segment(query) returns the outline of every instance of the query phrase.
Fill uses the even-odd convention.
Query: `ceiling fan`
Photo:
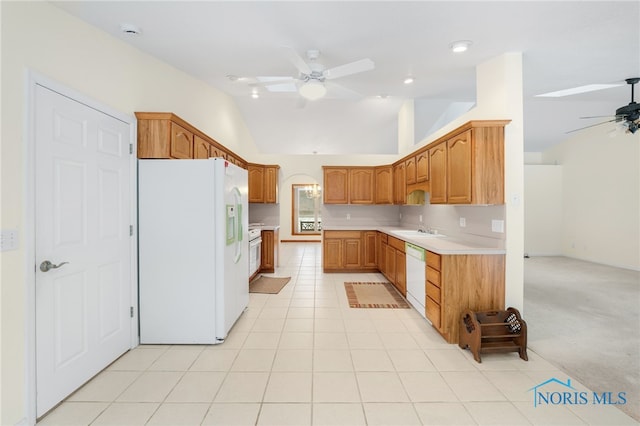
[[[621,107],[617,109],[615,115],[612,119],[589,126],[567,132],[569,133],[588,128],[593,127],[612,122],[621,122],[626,128],[626,133],[635,133],[640,127],[640,104],[636,103],[634,99],[634,87],[636,83],[640,82],[640,78],[629,78],[625,80],[631,87],[631,102],[627,105]],[[593,116],[591,117],[580,117],[581,119],[602,118],[608,116]]]
[[[373,61],[367,58],[327,69],[317,61],[320,55],[320,51],[316,49],[306,50],[306,61],[293,48],[283,46],[282,50],[287,59],[300,71],[298,77],[257,77],[258,82],[249,85],[254,86],[270,87],[275,86],[285,87],[284,85],[295,83],[295,89],[281,89],[280,91],[297,91],[302,97],[308,100],[315,100],[324,97],[329,89],[339,97],[357,97],[357,93],[330,81],[339,78],[374,69],[375,65]]]

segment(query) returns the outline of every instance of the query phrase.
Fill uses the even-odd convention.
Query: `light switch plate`
[[[498,233],[504,233],[504,220],[492,220],[492,231]]]
[[[18,230],[2,230],[0,233],[0,251],[17,250],[19,246],[18,235]]]

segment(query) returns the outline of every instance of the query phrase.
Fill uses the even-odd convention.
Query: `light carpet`
[[[284,286],[290,281],[291,277],[268,277],[262,275],[250,282],[249,287],[249,293],[256,293],[275,294],[279,293]]]

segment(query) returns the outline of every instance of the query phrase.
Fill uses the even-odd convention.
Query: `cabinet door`
[[[325,239],[323,243],[323,269],[339,269],[343,267],[342,256],[343,258],[343,240],[339,239]]]
[[[392,247],[386,244],[386,273],[385,275],[390,282],[395,285],[396,277],[396,256],[395,254],[396,250]]]
[[[267,203],[274,203],[274,204],[278,202],[278,174],[279,170],[278,167],[266,166],[264,169],[264,202]]]
[[[204,159],[209,158],[209,148],[210,144],[207,141],[196,135],[194,135],[194,159]]]
[[[386,266],[385,261],[386,263],[386,242],[383,238],[384,233],[378,232],[376,237],[377,241],[377,267],[381,273],[385,274]]]
[[[375,204],[393,204],[393,171],[392,166],[375,167]]]
[[[394,204],[405,205],[406,203],[406,173],[405,164],[404,162],[394,166],[393,170],[394,172],[393,180],[394,186]]]
[[[261,232],[262,243],[261,244],[261,270],[268,272],[273,272],[275,268],[274,249],[274,231],[266,230]]]
[[[426,150],[421,152],[416,155],[416,180],[418,183],[426,181],[429,179],[429,160],[428,151]]]
[[[415,157],[411,157],[405,161],[406,179],[406,184],[415,184],[416,182],[416,159]]]
[[[355,168],[349,169],[349,204],[374,204],[374,189],[375,183],[374,168]]]
[[[348,204],[349,201],[348,196],[348,168],[324,168],[323,171],[323,200],[325,204]]]
[[[429,171],[431,192],[430,195],[430,204],[443,204],[447,202],[447,186],[447,151],[445,143],[441,143],[429,149],[429,160],[430,166]]]
[[[469,130],[447,141],[447,202],[450,204],[468,204],[472,202],[472,149],[471,130]]]
[[[264,203],[264,167],[251,165],[248,168],[248,174],[249,190],[248,199],[249,203]]]
[[[406,297],[406,254],[398,250],[395,250],[395,254],[396,260],[395,264],[396,272],[396,278],[395,285],[402,295]]]
[[[343,249],[344,255],[343,260],[343,264],[345,268],[350,268],[357,269],[362,267],[362,243],[360,238],[356,239],[347,239],[343,240]]]
[[[363,256],[363,267],[376,268],[377,266],[377,231],[364,231],[362,236]]]
[[[171,157],[179,159],[189,159],[193,158],[193,135],[194,134],[172,121],[171,126],[170,155]]]

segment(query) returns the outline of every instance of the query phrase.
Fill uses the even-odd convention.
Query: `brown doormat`
[[[407,302],[397,291],[393,285],[387,282],[345,282],[344,284],[350,308],[381,308],[404,309],[409,309],[410,305]]]
[[[290,281],[290,277],[269,277],[260,275],[261,276],[254,280],[250,282],[249,287],[249,293],[258,293],[275,294],[279,293],[282,288]]]

